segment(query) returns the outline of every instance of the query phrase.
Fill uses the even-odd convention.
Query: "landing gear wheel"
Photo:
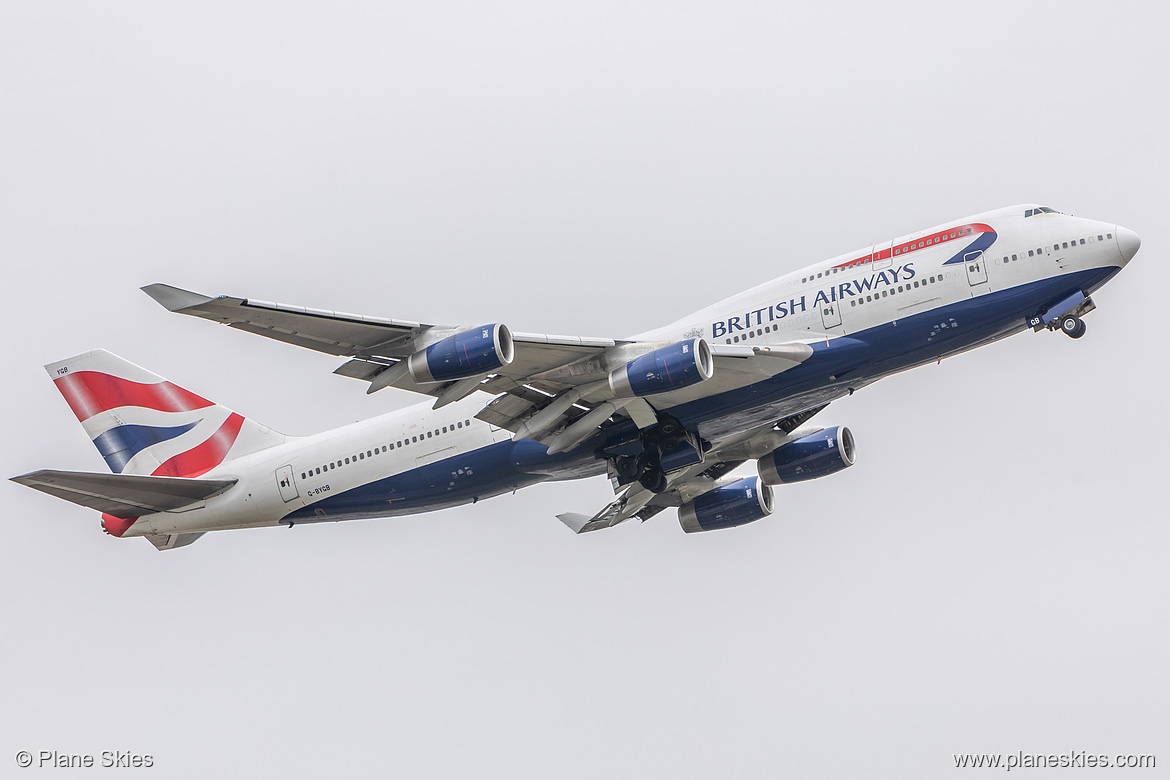
[[[663,492],[667,486],[667,478],[657,457],[649,455],[638,458],[639,471],[638,481],[644,488],[655,493]]]
[[[659,440],[659,447],[662,453],[671,453],[678,449],[681,443],[681,439],[679,437],[671,435],[672,436],[662,436]]]
[[[1087,329],[1085,323],[1079,318],[1075,316],[1069,315],[1062,318],[1060,322],[1060,326],[1062,331],[1071,338],[1078,339],[1084,335]]]
[[[618,457],[615,462],[615,469],[620,478],[631,480],[637,476],[639,470],[639,466],[636,459],[632,457]]]
[[[639,479],[639,483],[646,489],[659,494],[667,489],[667,477],[660,469],[653,469],[643,473]]]
[[[678,421],[669,417],[664,417],[659,424],[658,429],[659,435],[663,437],[671,437],[678,433],[681,427]]]

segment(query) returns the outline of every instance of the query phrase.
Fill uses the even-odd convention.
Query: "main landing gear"
[[[1086,333],[1086,325],[1082,319],[1074,315],[1066,315],[1060,319],[1060,330],[1073,339],[1079,339]]]
[[[695,434],[685,429],[676,418],[663,414],[658,417],[658,424],[640,433],[639,440],[642,451],[636,454],[621,455],[611,458],[612,474],[616,476],[619,485],[629,484],[636,481],[648,490],[659,494],[667,489],[667,473],[695,462],[702,462],[702,451],[708,446]]]
[[[620,485],[636,481],[648,490],[657,493],[664,491],[667,486],[667,477],[662,467],[659,452],[653,450],[634,456],[620,456],[614,460],[614,467],[618,475]]]

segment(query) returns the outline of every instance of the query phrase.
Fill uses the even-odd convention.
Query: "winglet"
[[[566,526],[576,534],[580,534],[585,525],[591,521],[591,517],[578,513],[564,513],[557,516]]]
[[[213,298],[196,293],[160,283],[156,283],[140,288],[160,304],[170,311],[174,312],[186,308],[210,302]]]

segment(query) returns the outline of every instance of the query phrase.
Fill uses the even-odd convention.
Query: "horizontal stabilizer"
[[[16,482],[61,499],[123,519],[182,508],[221,493],[236,483],[236,479],[220,480],[117,474],[41,470],[12,478]]]

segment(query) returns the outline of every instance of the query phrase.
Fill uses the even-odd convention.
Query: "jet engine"
[[[681,527],[687,533],[715,530],[743,525],[770,515],[773,509],[772,489],[757,477],[749,477],[712,490],[681,506],[678,515]]]
[[[609,384],[616,398],[642,397],[663,393],[693,385],[711,378],[714,372],[714,364],[711,349],[705,339],[699,338],[663,347],[638,357],[610,373]]]
[[[782,445],[768,455],[758,460],[757,467],[760,479],[767,485],[776,485],[803,481],[828,475],[853,465],[855,454],[854,438],[847,427],[838,426],[828,428]]]
[[[468,378],[489,372],[511,363],[514,357],[514,345],[511,332],[505,325],[496,323],[457,333],[441,340],[412,355],[408,360],[408,370],[416,383],[443,382]]]

